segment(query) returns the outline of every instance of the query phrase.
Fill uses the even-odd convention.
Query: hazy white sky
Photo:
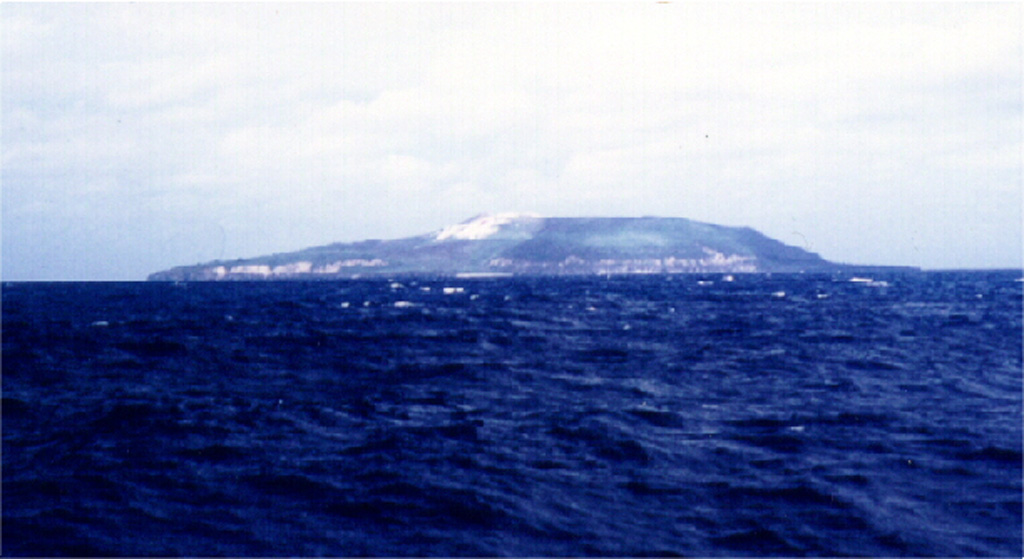
[[[746,225],[835,261],[937,267],[1017,267],[1022,265],[1022,3],[661,4],[611,4],[351,4],[0,4],[2,43],[2,272],[4,279],[141,279],[159,269],[221,258],[248,257],[340,241],[408,236],[435,230],[482,212],[521,211],[553,216],[676,216],[729,225]]]

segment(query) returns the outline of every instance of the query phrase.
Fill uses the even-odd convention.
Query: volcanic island
[[[544,217],[534,214],[500,213],[483,215],[429,233],[406,238],[329,244],[286,253],[177,267],[149,275],[149,281],[306,280],[414,276],[498,277],[515,276],[722,273],[862,273],[912,270],[916,268],[835,264],[812,252],[777,241],[750,228],[717,225],[676,217]]]

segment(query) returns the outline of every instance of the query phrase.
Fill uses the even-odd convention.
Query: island
[[[392,240],[373,240],[333,244],[266,256],[177,267],[149,275],[149,281],[204,281],[338,279],[367,277],[430,276],[484,277],[552,275],[727,273],[765,273],[862,272],[914,269],[832,263],[811,252],[774,240],[748,227],[734,227],[711,224],[678,217],[598,217],[590,218],[544,217],[533,214],[500,213],[480,216],[427,234]]]

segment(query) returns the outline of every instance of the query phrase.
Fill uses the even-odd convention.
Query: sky
[[[397,238],[434,231],[485,212],[534,212],[547,216],[665,216],[747,227],[838,262],[946,268],[998,268],[1022,266],[1022,3],[915,3],[441,3],[0,4],[0,144],[2,148],[2,274],[4,280],[138,280],[166,267],[284,252],[336,242]]]

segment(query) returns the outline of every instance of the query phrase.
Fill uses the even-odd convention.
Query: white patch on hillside
[[[479,240],[487,238],[497,233],[502,226],[524,218],[539,218],[539,215],[507,212],[493,215],[484,215],[463,223],[446,227],[437,234],[435,240],[441,241],[449,239],[462,240]]]

